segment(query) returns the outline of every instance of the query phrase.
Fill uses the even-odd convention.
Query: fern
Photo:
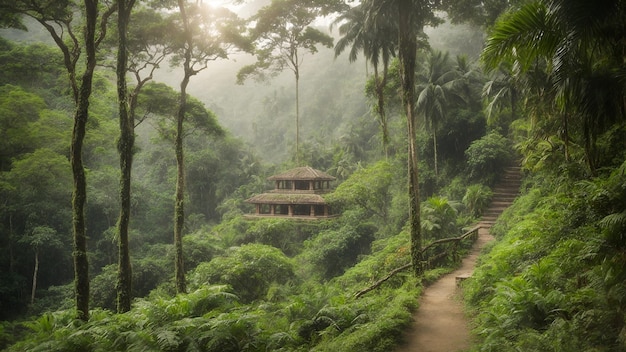
[[[157,332],[156,335],[156,339],[157,345],[160,351],[178,351],[181,344],[181,339],[175,331],[165,329]]]
[[[626,209],[620,213],[616,213],[610,214],[606,216],[599,222],[600,226],[610,231],[616,232],[622,229],[626,228]],[[623,240],[623,233],[621,238]]]

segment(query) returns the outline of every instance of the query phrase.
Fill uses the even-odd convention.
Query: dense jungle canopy
[[[498,239],[483,254],[475,274],[463,284],[464,300],[475,327],[475,351],[626,351],[626,3],[622,0],[361,0],[256,0],[231,2],[172,0],[0,0],[0,299],[0,350],[14,351],[388,351],[400,344],[423,287],[458,265],[458,252],[466,252],[472,243],[439,246],[439,261],[429,264],[421,250],[436,241],[459,236],[472,228],[490,203],[494,187],[506,166],[521,166],[525,176],[520,195],[490,230]],[[246,219],[254,208],[244,200],[274,188],[268,177],[298,166],[310,166],[335,177],[333,192],[323,196],[340,218],[298,222],[287,218]],[[366,293],[357,294],[392,271],[395,275]]]

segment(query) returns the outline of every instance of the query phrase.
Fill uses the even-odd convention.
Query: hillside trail
[[[477,239],[469,253],[463,260],[459,268],[441,278],[431,285],[425,288],[419,301],[419,307],[413,316],[413,323],[404,335],[404,343],[396,348],[395,352],[456,352],[469,350],[472,345],[472,336],[470,332],[469,319],[465,314],[460,295],[460,290],[457,285],[457,281],[471,276],[475,268],[477,259],[485,245],[495,238],[489,234],[489,229],[503,210],[510,205],[518,194],[521,181],[520,168],[512,167],[507,169],[503,178],[494,189],[494,195],[490,207],[484,214],[478,225],[480,227]]]

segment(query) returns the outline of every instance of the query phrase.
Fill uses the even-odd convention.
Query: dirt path
[[[413,316],[414,323],[403,339],[407,342],[397,348],[396,352],[453,352],[469,350],[471,344],[471,337],[467,319],[464,313],[463,307],[458,296],[459,291],[456,285],[456,276],[470,276],[474,269],[478,255],[485,244],[493,239],[486,228],[480,228],[479,236],[468,256],[463,259],[460,268],[442,277],[436,282],[425,289],[420,300],[420,306]]]

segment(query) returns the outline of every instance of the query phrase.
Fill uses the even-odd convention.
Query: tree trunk
[[[294,70],[295,74],[296,88],[296,123],[295,121],[296,127],[296,162],[297,166],[300,166],[299,141],[299,107],[299,71],[297,65]]]
[[[185,185],[184,162],[183,133],[183,124],[185,115],[186,95],[186,89],[189,79],[186,75],[181,85],[181,91],[180,104],[177,116],[177,126],[175,142],[175,152],[177,164],[177,174],[175,204],[175,224],[174,233],[175,255],[175,266],[176,288],[178,293],[186,293],[186,287],[183,256],[182,235],[184,224],[184,199]]]
[[[183,64],[184,72],[184,76],[180,86],[180,93],[179,104],[176,121],[177,125],[175,140],[175,152],[177,164],[177,174],[175,199],[174,220],[175,270],[175,280],[177,293],[186,293],[186,281],[185,277],[182,240],[184,225],[184,200],[185,186],[184,149],[183,145],[184,135],[184,122],[186,111],[186,101],[187,103],[186,91],[190,78],[193,74],[191,66],[191,60],[193,47],[191,42],[193,42],[189,26],[185,8],[185,0],[178,0],[179,8],[184,25],[184,32],[186,45]]]
[[[377,65],[374,65],[374,70],[375,88],[378,102],[377,107],[377,111],[380,121],[382,132],[382,139],[384,152],[386,158],[388,158],[389,136],[388,126],[386,116],[384,104],[385,104],[384,97],[384,89],[386,84],[387,72],[387,67],[385,66],[383,70],[383,76],[381,79],[379,76]]]
[[[75,286],[77,318],[84,321],[89,320],[89,269],[86,244],[87,240],[85,224],[86,180],[82,157],[82,152],[86,129],[90,99],[92,88],[93,73],[96,65],[95,36],[95,31],[98,12],[98,0],[85,0],[85,39],[86,67],[82,79],[79,91],[78,102],[74,120],[70,150],[70,160],[73,176],[73,193],[72,197],[73,215],[73,227],[74,249],[73,253],[75,276]]]
[[[434,161],[434,170],[436,178],[437,183],[438,181],[438,159],[437,140],[437,135],[435,126],[433,126],[433,141]]]
[[[13,273],[15,270],[14,271],[15,265],[15,257],[13,245],[14,237],[13,227],[13,223],[12,219],[13,219],[12,213],[10,213],[8,218],[9,224],[9,236],[8,240],[9,258],[9,273]]]
[[[133,158],[134,134],[134,121],[129,113],[128,98],[128,91],[126,82],[127,62],[127,53],[126,44],[127,28],[132,4],[127,4],[127,0],[118,0],[118,32],[119,36],[117,62],[117,87],[119,111],[120,138],[118,144],[118,150],[120,157],[120,213],[118,221],[118,270],[117,293],[117,313],[123,313],[129,311],[131,307],[132,295],[132,273],[129,250],[129,227],[131,207],[131,174]]]
[[[407,120],[408,158],[409,203],[410,244],[412,269],[415,276],[419,276],[422,272],[421,263],[421,249],[422,243],[420,223],[420,208],[417,159],[416,140],[416,115],[414,110],[415,94],[415,85],[414,80],[416,61],[416,52],[417,46],[413,11],[417,11],[413,6],[414,0],[398,0],[399,18],[399,50],[400,72],[402,88],[402,99]]]
[[[36,288],[37,286],[37,280],[39,265],[39,250],[35,248],[35,262],[33,276],[32,280],[31,299],[30,301],[31,305],[34,304]]]
[[[565,161],[568,162],[570,161],[570,157],[569,146],[570,142],[569,137],[569,128],[568,124],[569,120],[569,113],[567,112],[563,114],[563,131],[564,149],[564,153]]]

